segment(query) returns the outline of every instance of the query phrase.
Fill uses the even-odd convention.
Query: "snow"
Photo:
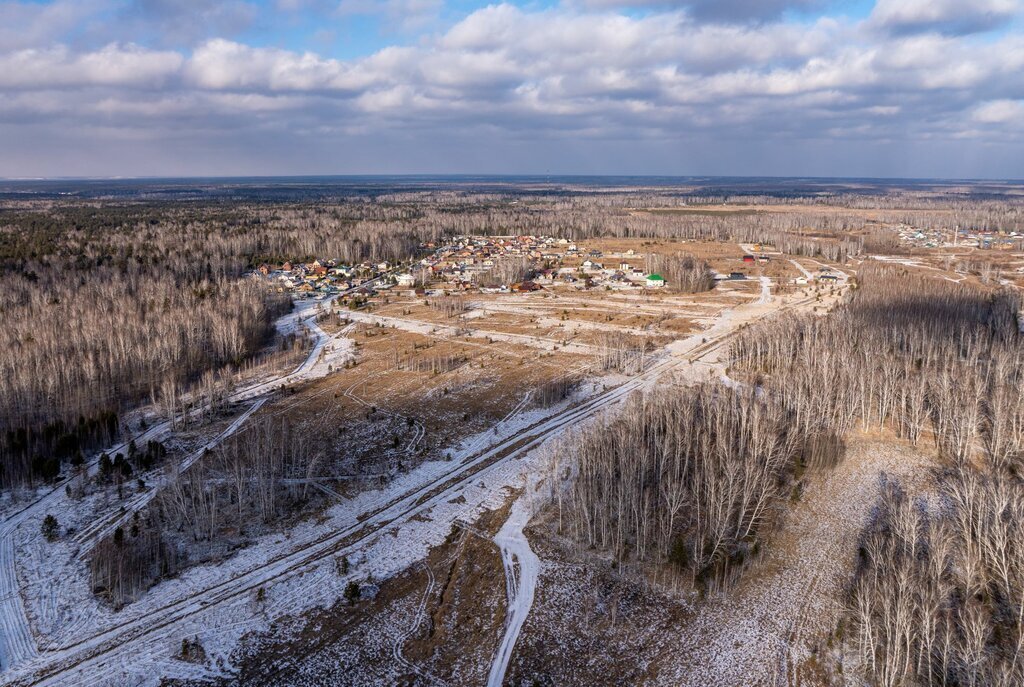
[[[804,276],[809,282],[813,282],[815,280],[815,276],[801,264],[795,260],[791,259],[788,261],[795,266]]]
[[[228,669],[227,657],[244,633],[269,628],[269,619],[329,605],[341,595],[350,575],[343,579],[335,572],[334,558],[347,554],[358,572],[381,580],[408,567],[445,539],[453,521],[474,519],[483,508],[494,509],[502,504],[501,488],[517,484],[523,471],[532,469],[532,450],[565,429],[611,405],[647,380],[638,379],[580,402],[522,414],[524,419],[508,422],[486,449],[465,456],[461,461],[429,461],[380,490],[368,491],[327,511],[322,521],[301,524],[285,535],[268,535],[222,564],[199,566],[161,584],[117,614],[90,601],[84,572],[72,577],[74,591],[62,590],[61,602],[67,609],[82,602],[83,630],[69,636],[61,632],[47,638],[49,652],[14,668],[14,677],[67,664],[75,667],[45,677],[39,684],[61,684],[68,680],[101,684],[155,684],[157,676],[181,676],[195,667],[171,658],[182,637],[198,636],[209,655],[222,657],[223,669]],[[259,587],[267,588],[268,608],[254,615],[250,600]],[[117,661],[119,673],[111,673],[110,661]]]
[[[709,364],[719,340],[743,323],[774,311],[781,299],[771,299],[770,281],[762,278],[760,299],[719,313],[713,327],[674,344],[665,354],[651,357],[648,369],[636,377],[610,376],[583,386],[572,398],[550,408],[526,411],[527,397],[499,425],[452,448],[452,460],[426,462],[382,488],[366,491],[327,510],[320,519],[301,523],[284,534],[267,534],[226,561],[195,567],[154,587],[144,597],[117,613],[99,604],[89,590],[88,572],[76,554],[73,540],[46,544],[37,533],[42,516],[53,509],[63,524],[79,527],[83,508],[63,496],[63,483],[0,524],[0,646],[8,679],[39,675],[39,684],[156,685],[162,677],[198,678],[231,673],[231,654],[245,633],[268,630],[277,619],[333,605],[350,580],[386,579],[424,558],[430,547],[445,541],[453,522],[471,522],[484,510],[503,506],[509,489],[523,487],[524,477],[541,472],[539,447],[565,431],[613,406],[634,391],[652,386],[667,372],[695,373],[698,364]],[[540,565],[521,532],[532,512],[530,499],[524,495],[513,505],[509,519],[497,535],[509,581],[509,620],[492,676],[503,674],[531,605]],[[278,324],[283,332],[305,325],[318,339],[305,362],[282,379],[255,384],[231,396],[236,402],[263,403],[267,393],[289,382],[325,374],[351,353],[343,332],[330,338],[315,323],[309,302]],[[174,659],[183,637],[198,637],[210,659],[205,667]],[[438,326],[385,317],[396,326],[425,328],[425,333],[436,333]],[[348,576],[339,575],[334,562],[344,554],[353,564]],[[133,508],[151,498],[143,492],[132,499]],[[519,344],[538,337],[503,335]],[[255,593],[264,588],[266,600],[256,608]],[[353,312],[353,320],[378,317]],[[45,650],[37,653],[32,633]],[[147,437],[167,431],[153,427]],[[527,480],[527,495],[536,484]]]
[[[494,538],[500,549],[506,577],[506,587],[508,602],[506,614],[506,628],[488,677],[488,687],[501,687],[518,637],[532,606],[541,565],[539,557],[532,551],[523,531],[533,512],[533,501],[531,497],[536,485],[536,477],[524,494],[513,504],[509,517]]]
[[[35,602],[40,607],[32,612],[43,625],[35,629],[37,633],[53,627],[47,618],[54,617],[65,619],[69,602],[80,603],[92,613],[98,610],[90,594],[72,593],[63,585],[56,585],[57,578],[47,573],[58,567],[68,567],[62,562],[77,559],[77,552],[69,555],[61,546],[52,546],[43,551],[30,548],[40,542],[39,528],[44,515],[54,513],[64,528],[76,523],[76,512],[81,513],[66,497],[64,489],[72,481],[69,475],[51,488],[38,490],[32,501],[17,510],[8,510],[0,528],[0,668],[5,671],[35,657],[38,653],[25,601]],[[305,361],[289,375],[269,381],[252,384],[232,394],[228,400],[235,403],[256,399],[212,444],[235,432],[249,416],[265,403],[267,394],[284,384],[321,377],[352,355],[352,342],[343,338],[331,339],[315,322],[315,301],[300,302],[297,310],[280,318],[276,325],[281,333],[295,332],[300,327],[308,327],[316,338],[316,343]],[[81,527],[82,533],[74,540],[80,544],[112,531],[152,499],[159,481],[129,501],[126,512],[114,520],[100,521],[95,527]],[[133,438],[138,445],[163,438],[171,431],[171,422],[163,421],[134,436],[104,450],[111,455],[125,451]],[[19,581],[16,555],[30,550],[34,554],[28,562],[28,580]],[[203,454],[201,449],[185,457],[180,469],[186,469]],[[98,469],[98,453],[86,467],[86,475],[95,475]],[[83,575],[65,571],[79,579],[76,589],[87,583]],[[78,627],[77,622],[61,620],[62,627]],[[16,537],[22,545],[14,547]],[[35,589],[35,597],[26,597]],[[63,604],[56,603],[59,595]]]

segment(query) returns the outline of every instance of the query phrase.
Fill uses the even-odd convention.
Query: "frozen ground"
[[[531,518],[535,501],[534,496],[539,480],[539,472],[532,472],[527,478],[524,492],[513,505],[508,518],[494,538],[499,547],[506,576],[507,607],[504,633],[488,677],[488,687],[502,687],[506,671],[522,627],[532,606],[538,577],[540,572],[540,559],[531,549],[523,530]]]
[[[430,323],[418,320],[372,314],[358,311],[346,314],[351,321],[378,324],[428,336],[488,338],[490,340],[524,345],[545,350],[559,350],[570,353],[594,354],[598,351],[597,347],[589,344],[572,342],[567,343],[557,340],[529,335],[475,329],[466,325],[450,325]]]
[[[544,676],[558,684],[586,686],[640,684],[693,687],[818,684],[819,659],[824,659],[843,606],[844,587],[855,564],[858,536],[875,502],[882,474],[900,478],[913,489],[927,490],[932,457],[909,448],[880,441],[859,440],[851,445],[846,459],[833,470],[814,473],[801,500],[792,509],[775,537],[766,544],[764,557],[731,591],[702,600],[687,591],[672,592],[668,579],[654,587],[621,577],[605,561],[587,562],[585,551],[578,555],[540,543],[541,571],[533,608],[519,638],[519,647],[508,670],[516,685]]]
[[[25,606],[25,602],[39,599],[25,599],[26,589],[54,582],[50,570],[64,567],[69,552],[57,546],[45,552],[36,551],[31,563],[19,573],[18,552],[27,550],[14,544],[16,539],[37,541],[40,524],[45,514],[54,514],[65,528],[75,522],[77,506],[64,493],[71,479],[70,475],[51,487],[37,490],[21,502],[6,502],[0,529],[0,670],[6,671],[37,655],[38,648]],[[248,416],[263,404],[268,393],[281,386],[326,375],[333,365],[342,364],[351,354],[351,342],[343,338],[332,338],[320,329],[314,321],[315,301],[298,302],[296,310],[280,319],[276,325],[281,333],[291,333],[305,326],[317,339],[305,362],[290,374],[271,380],[254,383],[236,391],[228,400],[233,403],[253,401],[243,413],[217,440],[221,439],[237,430]],[[131,499],[125,512],[89,525],[91,541],[115,527],[148,502],[156,490],[151,488]],[[104,451],[110,455],[126,451],[130,440],[141,446],[148,441],[163,439],[171,430],[171,422],[162,421]],[[32,614],[42,618],[59,613],[61,590],[48,592],[41,602],[43,607]],[[87,476],[94,475],[98,469],[98,452],[85,468]],[[184,470],[201,455],[201,450],[185,457]],[[73,559],[79,554],[76,550],[70,553]],[[87,541],[79,536],[79,545]]]
[[[9,592],[1,602],[5,655],[17,658],[1,677],[10,684],[156,685],[161,677],[199,678],[232,673],[230,654],[245,633],[268,630],[278,618],[332,605],[351,579],[384,579],[412,565],[447,536],[454,521],[472,521],[480,511],[502,505],[508,488],[522,487],[524,475],[539,471],[535,449],[568,428],[610,407],[634,391],[652,386],[662,375],[681,371],[686,375],[718,358],[725,341],[741,324],[786,307],[796,307],[810,302],[771,298],[769,282],[763,281],[760,299],[723,312],[714,326],[677,344],[661,356],[652,356],[648,369],[638,376],[611,378],[583,386],[575,398],[550,408],[512,414],[494,428],[454,448],[452,460],[427,462],[381,489],[365,492],[286,533],[266,536],[220,565],[202,565],[158,585],[137,602],[116,613],[97,603],[89,591],[87,573],[69,541],[41,549],[38,531],[41,515],[55,508],[64,522],[76,522],[61,486],[1,525],[0,544],[9,543],[11,554],[0,561],[0,583]],[[259,401],[262,394],[294,380],[324,374],[348,353],[343,339],[329,338],[301,312],[283,326],[305,322],[319,338],[308,359],[288,377],[236,392],[236,401]],[[505,546],[517,578],[513,605],[518,615],[506,634],[507,653],[516,647],[515,629],[526,617],[534,565],[516,533],[527,514],[520,505],[506,531]],[[202,665],[175,659],[183,638],[199,638],[208,658]],[[343,554],[355,564],[348,575],[339,575],[336,563]],[[13,551],[20,546],[28,553],[14,564]],[[60,580],[60,584],[39,583],[45,577]],[[31,611],[26,617],[22,594]]]

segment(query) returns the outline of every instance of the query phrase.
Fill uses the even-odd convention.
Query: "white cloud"
[[[448,29],[354,59],[337,59],[314,52],[255,46],[221,37],[204,40],[191,49],[161,50],[116,42],[96,49],[56,44],[42,36],[37,43],[0,51],[0,119],[9,126],[52,120],[75,123],[65,132],[89,125],[151,130],[155,139],[166,131],[206,130],[239,137],[286,130],[320,136],[395,136],[421,132],[424,141],[486,130],[487,141],[563,139],[678,140],[697,135],[708,141],[754,140],[802,142],[840,137],[858,141],[991,140],[1020,134],[1011,125],[1024,91],[1024,36],[1014,31],[983,41],[949,31],[878,31],[880,21],[909,21],[910,13],[896,19],[881,1],[873,19],[860,23],[845,19],[727,23],[698,21],[686,7],[629,15],[605,9],[590,11],[564,6],[544,10],[496,4],[471,13]],[[952,20],[948,12],[924,16],[931,22]]]
[[[1022,10],[1020,0],[878,0],[870,19],[878,25],[896,31],[921,31],[936,30],[953,33],[969,33],[990,29],[1005,23]]]
[[[268,90],[273,91],[352,90],[369,85],[370,79],[360,77],[357,70],[338,60],[323,58],[311,52],[299,53],[273,48],[255,48],[222,39],[215,39],[205,43],[196,49],[185,67],[185,75],[189,82],[201,88],[216,90]]]
[[[986,124],[1014,124],[1019,127],[1024,126],[1024,101],[1003,99],[983,103],[976,108],[973,113],[974,121]]]
[[[150,51],[131,44],[125,46],[111,44],[97,51],[77,54],[62,46],[45,49],[26,49],[0,56],[0,88],[40,90],[57,87],[120,86],[128,87],[159,88],[178,72],[185,59],[175,51]]]
[[[68,31],[73,29],[100,9],[104,3],[100,0],[60,0],[49,4],[39,4],[34,2],[0,1],[0,51],[7,51],[30,47],[46,46],[58,40]]]

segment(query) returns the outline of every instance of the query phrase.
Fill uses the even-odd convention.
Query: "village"
[[[984,250],[1019,251],[1024,250],[1024,235],[1016,231],[1003,232],[992,230],[961,228],[954,231],[924,227],[905,225],[895,227],[901,243],[908,246],[922,248],[975,248]]]
[[[634,248],[608,249],[590,241],[586,246],[568,239],[549,236],[463,236],[441,246],[429,241],[420,245],[422,257],[401,264],[364,262],[356,265],[344,265],[333,259],[315,259],[310,263],[286,262],[276,267],[262,263],[254,274],[273,283],[277,290],[292,293],[296,299],[314,298],[320,300],[338,297],[343,305],[357,310],[369,298],[391,290],[400,290],[412,297],[440,293],[527,293],[545,289],[601,290],[614,291],[663,288],[670,285],[664,276],[649,268],[649,254]],[[726,261],[716,260],[710,265],[715,281],[741,281],[756,277],[757,269],[771,263],[773,248],[757,244],[744,247],[747,251]],[[791,284],[804,287],[816,281],[834,283],[839,277],[824,266],[818,275],[803,271],[786,280]]]

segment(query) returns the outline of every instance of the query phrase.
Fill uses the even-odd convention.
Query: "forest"
[[[556,456],[555,474],[567,475],[565,488],[556,489],[559,527],[580,545],[608,551],[620,567],[635,563],[642,572],[645,563],[669,562],[685,573],[692,585],[707,592],[727,587],[758,553],[763,528],[769,524],[776,509],[791,493],[798,464],[830,459],[822,447],[793,431],[780,405],[759,400],[752,390],[734,390],[720,384],[703,384],[696,387],[673,387],[632,397],[620,413],[589,426],[564,441]]]
[[[873,685],[1016,685],[1024,682],[1024,481],[1024,349],[1016,314],[1021,307],[1019,292],[963,286],[927,277],[911,277],[890,266],[862,270],[857,290],[849,302],[827,318],[792,318],[747,330],[734,344],[735,363],[788,409],[792,424],[807,428],[826,426],[841,434],[859,429],[890,431],[913,444],[928,441],[947,466],[937,474],[938,501],[910,498],[899,483],[886,483],[860,544],[858,568],[851,585],[842,635],[859,660],[858,670]]]

